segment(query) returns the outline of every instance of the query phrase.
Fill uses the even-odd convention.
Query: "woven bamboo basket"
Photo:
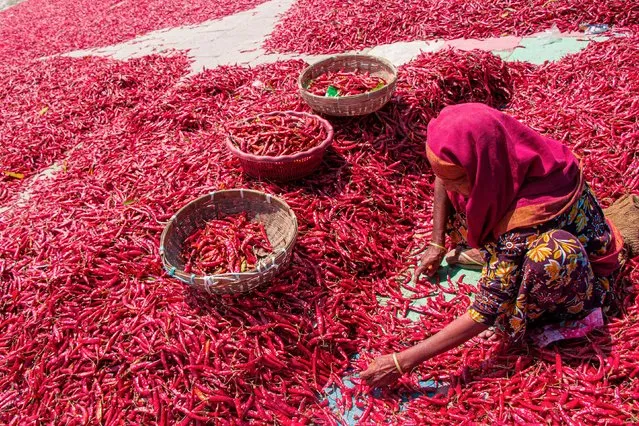
[[[296,215],[283,200],[262,192],[245,189],[234,189],[214,192],[201,197],[189,203],[177,212],[168,222],[161,236],[160,245],[160,254],[164,268],[169,275],[197,289],[210,294],[239,293],[249,291],[269,282],[285,268],[290,261],[298,230]],[[274,250],[271,254],[259,261],[255,270],[243,272],[204,276],[184,272],[184,260],[181,255],[185,239],[204,225],[206,221],[216,218],[223,214],[238,214],[246,211],[250,221],[263,223],[269,240]]]
[[[233,142],[231,134],[227,137],[226,144],[232,155],[238,159],[244,172],[249,175],[259,179],[268,179],[276,181],[289,181],[305,177],[317,170],[322,163],[325,152],[332,143],[334,131],[330,123],[321,117],[309,113],[289,111],[260,114],[256,117],[288,114],[297,117],[312,117],[318,120],[328,136],[320,144],[308,150],[289,155],[273,156],[259,156],[241,151]]]
[[[395,88],[397,80],[397,71],[394,65],[385,59],[369,55],[338,55],[326,59],[312,65],[305,69],[298,78],[298,88],[303,99],[314,111],[333,116],[362,116],[376,111],[381,108],[390,100]],[[348,72],[355,71],[366,72],[384,79],[388,83],[382,88],[372,92],[352,96],[336,97],[325,97],[312,94],[307,89],[312,80],[325,73],[332,71],[336,72],[342,70]]]
[[[639,194],[626,194],[616,201],[608,208],[604,210],[605,216],[612,221],[622,235],[629,257],[639,256]]]

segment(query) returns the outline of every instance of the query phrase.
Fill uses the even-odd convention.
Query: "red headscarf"
[[[456,210],[466,214],[467,230],[467,241],[471,247],[478,247],[510,230],[541,224],[563,213],[574,204],[580,196],[584,185],[578,160],[567,147],[557,141],[543,136],[505,114],[482,104],[468,103],[445,108],[436,119],[431,121],[428,127],[427,155],[435,173],[441,179],[464,184],[470,191],[467,197],[455,192],[447,193]],[[618,256],[623,246],[623,240],[614,225],[608,221],[613,239],[605,255],[590,259],[596,273],[608,275],[619,267]]]
[[[541,224],[557,216],[569,208],[580,197],[583,187],[578,160],[567,147],[556,141],[543,136],[505,114],[482,104],[468,103],[445,108],[436,119],[431,121],[428,128],[427,154],[436,174],[443,179],[458,179],[464,175],[470,187],[468,198],[453,192],[448,194],[457,211],[465,212],[468,230],[467,239],[470,247],[478,247],[489,240],[513,229]]]

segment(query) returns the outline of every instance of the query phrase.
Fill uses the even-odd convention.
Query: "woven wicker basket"
[[[214,192],[190,202],[176,213],[167,224],[162,234],[160,242],[160,255],[165,269],[169,275],[182,281],[197,289],[212,294],[235,293],[246,292],[268,282],[283,270],[290,261],[298,230],[297,220],[294,213],[283,200],[262,192],[245,189],[235,189]],[[274,250],[270,255],[260,261],[255,270],[244,272],[205,276],[201,276],[184,272],[184,260],[181,255],[185,239],[198,229],[204,226],[205,222],[217,217],[221,214],[236,214],[247,211],[249,221],[258,221],[264,224],[267,235]]]
[[[627,249],[629,257],[639,256],[639,194],[628,194],[623,196],[616,201],[608,208],[604,210],[605,216],[612,221],[622,235]]]
[[[259,179],[269,179],[277,181],[288,181],[305,177],[317,170],[321,164],[326,150],[330,145],[333,139],[334,131],[330,123],[322,118],[315,115],[301,112],[287,111],[282,112],[275,112],[257,115],[256,117],[286,114],[301,117],[312,117],[320,121],[326,131],[327,136],[323,142],[315,147],[305,151],[290,155],[274,156],[259,156],[244,152],[238,149],[232,141],[231,134],[227,139],[227,147],[236,158],[238,158],[245,173]]]
[[[298,78],[298,88],[302,97],[314,111],[333,116],[359,116],[368,114],[376,111],[383,107],[390,99],[396,86],[397,76],[397,71],[393,64],[385,59],[369,55],[339,55],[328,58],[306,68]],[[348,72],[355,71],[368,72],[372,75],[383,78],[387,83],[383,88],[375,91],[358,95],[341,97],[325,97],[312,94],[307,89],[312,80],[325,73],[332,71],[336,72],[341,70]]]

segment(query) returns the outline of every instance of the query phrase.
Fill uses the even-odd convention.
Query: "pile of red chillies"
[[[459,279],[440,286],[424,280],[410,286],[409,272],[431,229],[432,175],[425,156],[426,125],[447,104],[473,101],[498,106],[510,103],[509,111],[527,123],[567,143],[584,157],[586,177],[605,204],[623,190],[639,190],[636,145],[638,38],[634,35],[589,46],[584,52],[545,66],[508,65],[488,53],[447,51],[424,55],[400,68],[396,93],[390,104],[372,116],[341,120],[321,171],[300,182],[279,184],[246,178],[225,146],[226,133],[210,123],[232,123],[268,110],[308,110],[296,92],[295,78],[306,67],[302,61],[285,61],[251,68],[226,66],[189,77],[187,58],[152,56],[125,62],[97,59],[56,58],[23,65],[0,64],[0,86],[9,88],[3,101],[10,105],[0,130],[12,143],[0,145],[0,170],[23,170],[26,178],[1,180],[0,212],[0,423],[123,423],[148,424],[231,423],[333,424],[340,419],[319,397],[329,385],[342,390],[338,405],[343,411],[357,404],[365,411],[360,423],[489,423],[624,424],[639,416],[636,400],[639,396],[639,270],[636,258],[630,263],[619,299],[624,312],[586,339],[542,349],[525,344],[510,347],[473,341],[429,361],[395,387],[375,397],[363,386],[348,387],[342,381],[379,354],[398,350],[434,334],[468,307],[474,287]],[[163,226],[176,210],[203,193],[238,186],[280,195],[296,213],[300,228],[291,266],[268,286],[249,294],[206,298],[165,275],[156,250]],[[416,377],[441,383],[427,395],[417,387]],[[411,309],[423,315],[416,324],[406,317]],[[411,305],[416,298],[425,298],[419,307]],[[35,180],[43,170],[52,176]],[[19,144],[21,134],[33,136]]]
[[[261,222],[249,222],[246,212],[236,215],[228,215],[220,218],[207,221],[205,225],[185,239],[182,256],[185,261],[184,272],[189,273],[195,273],[199,275],[210,275],[245,272],[254,269],[259,259],[264,257],[273,251],[264,226]]]
[[[635,119],[639,110],[637,68],[633,61],[639,54],[639,48],[631,42],[637,38],[633,36],[627,40],[594,44],[578,55],[572,55],[557,63],[550,63],[534,68],[521,64],[515,64],[521,71],[517,85],[517,93],[508,111],[527,122],[532,127],[561,141],[571,147],[582,159],[583,171],[588,182],[598,190],[597,194],[606,206],[625,193],[639,190],[639,127]],[[550,98],[547,93],[554,94]]]
[[[311,93],[320,96],[328,96],[329,87],[334,88],[337,92],[337,96],[350,96],[367,93],[381,88],[387,83],[384,79],[380,77],[372,75],[368,72],[346,71],[341,70],[337,72],[326,72],[311,81],[307,89]]]
[[[19,0],[3,1],[2,8],[10,6],[6,11],[0,11],[0,38],[3,42],[0,46],[0,61],[13,62],[22,62],[34,59],[78,50],[118,44],[152,31],[202,23],[209,20],[220,19],[258,6],[266,0],[234,0],[230,2],[213,2],[206,0],[194,0],[187,2],[176,0],[137,0],[133,2],[120,2],[109,0],[60,0],[53,2],[46,0],[31,0],[24,2]]]
[[[323,2],[308,0],[299,0],[286,12],[263,45],[269,53],[291,53],[320,54],[339,53],[405,41],[443,39],[447,40],[496,38],[506,36],[525,36],[549,30],[554,24],[563,32],[578,31],[581,24],[606,24],[618,27],[632,26],[639,23],[639,6],[636,2],[621,0],[611,0],[604,2],[593,0],[566,0],[549,2],[545,0],[498,0],[487,2],[456,0],[445,2],[434,0],[409,1],[393,0],[372,4],[366,1],[350,1],[330,0]]]
[[[270,114],[247,120],[231,125],[229,129],[232,143],[243,152],[261,156],[270,156],[291,155],[309,150],[321,144],[327,137],[326,129],[316,117],[310,116],[299,116],[283,113],[281,114]]]

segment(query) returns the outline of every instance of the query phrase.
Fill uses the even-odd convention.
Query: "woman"
[[[613,225],[607,222],[593,193],[583,180],[578,161],[566,146],[535,132],[507,115],[481,104],[464,104],[445,108],[429,125],[427,145],[428,159],[436,176],[432,240],[416,271],[417,276],[422,273],[434,274],[445,254],[445,233],[449,218],[454,212],[457,224],[466,224],[461,231],[469,247],[481,250],[484,264],[478,292],[468,311],[430,338],[404,351],[376,358],[360,376],[370,385],[379,386],[391,383],[426,360],[461,344],[493,326],[512,339],[519,341],[528,329],[540,323],[583,317],[595,308],[608,306],[615,274],[619,268],[623,241]]]

